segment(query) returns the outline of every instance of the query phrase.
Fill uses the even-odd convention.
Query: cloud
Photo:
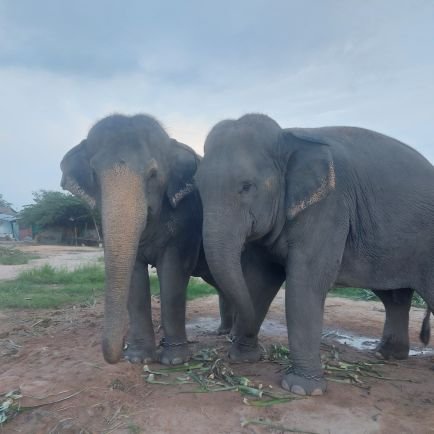
[[[136,113],[143,112],[154,115],[165,125],[171,135],[201,151],[206,132],[219,120],[254,111],[268,113],[283,126],[357,125],[375,129],[409,143],[434,161],[433,121],[434,99],[432,42],[434,38],[434,4],[430,1],[360,1],[289,2],[282,0],[155,2],[78,1],[66,3],[52,0],[30,1],[6,0],[0,3],[0,114],[2,121],[0,144],[3,164],[0,180],[0,192],[18,207],[31,201],[31,190],[59,188],[59,162],[65,152],[82,139],[95,121],[112,112]]]

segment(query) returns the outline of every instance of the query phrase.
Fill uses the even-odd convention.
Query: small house
[[[19,240],[19,229],[17,221],[17,213],[12,208],[8,207],[0,207],[0,240]]]

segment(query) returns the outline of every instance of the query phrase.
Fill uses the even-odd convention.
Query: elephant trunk
[[[145,228],[147,216],[147,208],[142,177],[125,166],[115,166],[114,168],[103,173],[101,179],[102,222],[104,235],[105,273],[106,282],[105,295],[104,329],[103,333],[102,346],[104,358],[109,363],[117,363],[121,358],[123,347],[123,341],[128,325],[127,305],[132,274],[137,254],[138,245],[141,234]]]
[[[241,263],[241,256],[245,240],[242,230],[238,230],[229,224],[223,225],[221,221],[221,217],[220,213],[209,213],[204,215],[203,240],[205,253],[212,275],[223,292],[234,305],[237,313],[237,320],[245,332],[246,336],[254,336],[256,333],[255,311],[249,290],[247,286],[243,275]]]

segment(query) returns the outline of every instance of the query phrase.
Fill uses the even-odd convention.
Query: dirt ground
[[[389,380],[370,378],[365,381],[369,389],[331,382],[325,395],[262,408],[246,405],[239,393],[233,391],[213,393],[184,393],[189,386],[166,386],[149,384],[144,381],[142,367],[125,363],[110,366],[104,362],[100,346],[103,306],[99,303],[92,307],[70,308],[54,311],[0,310],[0,394],[20,387],[24,396],[22,406],[39,406],[21,413],[9,423],[0,428],[0,432],[11,433],[160,433],[249,433],[284,432],[253,425],[241,426],[242,420],[263,418],[288,428],[317,433],[434,433],[434,388],[433,353],[418,354],[406,360],[381,366],[381,371]],[[381,303],[357,301],[329,297],[327,301],[325,320],[325,342],[335,344],[346,360],[376,360],[371,350],[352,348],[359,342],[362,348],[372,347],[381,335],[384,313]],[[188,306],[188,327],[192,350],[204,347],[225,348],[229,345],[225,339],[212,333],[218,325],[217,297],[213,296],[190,302]],[[44,258],[32,262],[29,267],[40,261],[72,267],[83,261],[97,260],[101,250],[88,248],[43,247],[34,247]],[[261,343],[266,347],[273,343],[286,343],[282,290],[273,304],[261,333]],[[279,391],[280,374],[277,365],[267,362],[234,366],[235,372]],[[412,309],[410,331],[415,350],[419,348],[418,335],[423,315],[423,309]],[[159,326],[159,304],[156,298],[153,307],[155,326]],[[11,273],[1,266],[0,279],[11,278]],[[39,405],[66,397],[70,397],[53,405]],[[160,369],[157,364],[150,369]]]

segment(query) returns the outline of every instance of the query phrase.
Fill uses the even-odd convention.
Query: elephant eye
[[[244,181],[241,186],[240,194],[241,193],[246,193],[248,192],[252,189],[253,185],[254,184],[248,181]]]
[[[151,168],[151,169],[148,174],[148,179],[151,180],[156,178],[157,176],[157,170],[155,168]]]

